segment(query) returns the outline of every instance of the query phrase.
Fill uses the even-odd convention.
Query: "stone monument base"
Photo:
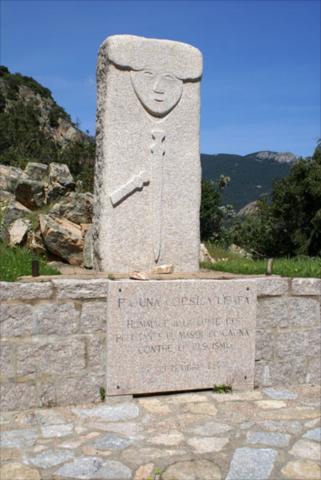
[[[254,388],[254,368],[256,321],[256,283],[248,279],[222,280],[181,279],[157,281],[116,280],[110,283],[108,291],[107,316],[107,395],[135,394],[202,389],[211,388],[215,385],[230,385],[234,390]]]

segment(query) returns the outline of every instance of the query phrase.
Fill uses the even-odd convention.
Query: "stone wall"
[[[1,410],[13,410],[37,407],[101,401],[100,388],[105,386],[106,347],[106,305],[109,279],[78,280],[57,278],[46,281],[32,282],[0,283],[1,315]],[[320,382],[320,313],[321,279],[288,279],[276,277],[261,278],[248,280],[257,283],[258,295],[256,353],[256,385],[297,384]]]

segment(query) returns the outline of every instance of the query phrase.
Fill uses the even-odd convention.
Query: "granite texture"
[[[256,289],[252,282],[251,288],[246,280],[224,281],[156,281],[143,282],[126,280],[112,282],[109,287],[109,297],[107,311],[107,393],[112,395],[207,388],[220,384],[231,385],[235,388],[253,388],[256,316]]]
[[[97,69],[97,144],[94,216],[93,223],[94,267],[99,270],[111,272],[150,271],[157,265],[173,264],[175,272],[199,270],[199,220],[201,172],[199,148],[199,127],[200,107],[199,92],[202,69],[202,55],[196,48],[183,43],[124,35],[116,35],[106,39],[100,48]]]

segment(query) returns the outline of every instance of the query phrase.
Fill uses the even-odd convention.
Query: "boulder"
[[[27,240],[26,244],[29,250],[38,255],[44,255],[48,252],[47,251],[43,243],[43,238],[42,240],[41,232],[39,231],[33,232],[35,231],[29,231],[27,236]]]
[[[52,183],[57,183],[66,188],[67,189],[73,190],[75,187],[75,182],[71,174],[67,165],[66,164],[54,163],[50,163],[49,168],[49,182]]]
[[[57,203],[53,205],[50,212],[54,215],[64,217],[74,223],[79,224],[91,224],[92,220],[93,210],[93,196],[90,192],[85,193],[71,192],[64,197]]]
[[[2,212],[2,219],[0,227],[0,238],[6,242],[8,228],[13,222],[19,218],[23,218],[32,212],[23,205],[18,202],[14,200],[7,204],[4,208]]]
[[[27,175],[33,180],[42,181],[46,181],[48,174],[49,169],[48,165],[42,163],[30,162],[29,162],[26,167],[24,171],[26,175]]]
[[[25,206],[31,209],[35,209],[40,208],[45,204],[45,184],[42,182],[28,178],[20,178],[16,188],[16,199]]]
[[[238,211],[237,215],[240,216],[242,216],[255,215],[258,211],[259,210],[258,201],[254,201],[247,204],[242,208]]]
[[[8,191],[2,190],[0,190],[0,203],[1,205],[6,204],[9,202],[14,200],[15,199],[15,195],[12,193]]]
[[[23,218],[19,218],[10,224],[7,230],[6,235],[6,242],[11,246],[20,245],[23,243],[27,236],[28,231],[31,229],[31,224],[30,220]]]
[[[233,244],[229,246],[229,251],[240,256],[240,257],[252,259],[252,255],[248,252],[242,248],[237,245]]]
[[[84,268],[91,269],[93,268],[93,239],[92,235],[93,231],[92,230],[92,226],[90,226],[87,230],[84,237],[83,261]]]
[[[84,242],[80,226],[64,218],[59,218],[52,215],[39,215],[41,233],[45,245],[48,251],[63,259],[72,265],[80,265],[83,261],[83,254]]]
[[[18,182],[21,177],[23,177],[28,178],[22,170],[18,168],[5,165],[0,165],[0,190],[4,190],[8,192],[14,193]]]
[[[47,202],[51,203],[63,196],[67,193],[75,189],[75,182],[71,174],[67,165],[65,164],[51,163],[49,166],[49,183],[47,191]]]
[[[215,261],[211,256],[208,251],[206,247],[202,242],[200,245],[200,262],[204,262],[215,263]]]

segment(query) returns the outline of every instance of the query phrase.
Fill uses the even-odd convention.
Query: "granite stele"
[[[109,272],[150,271],[157,265],[172,264],[176,272],[196,272],[199,267],[199,220],[201,173],[199,148],[200,82],[202,71],[202,56],[199,50],[187,44],[165,40],[160,40],[124,35],[116,35],[106,39],[100,48],[97,71],[98,86],[97,109],[97,148],[95,186],[95,203],[93,235],[94,243],[94,265],[96,269]]]

